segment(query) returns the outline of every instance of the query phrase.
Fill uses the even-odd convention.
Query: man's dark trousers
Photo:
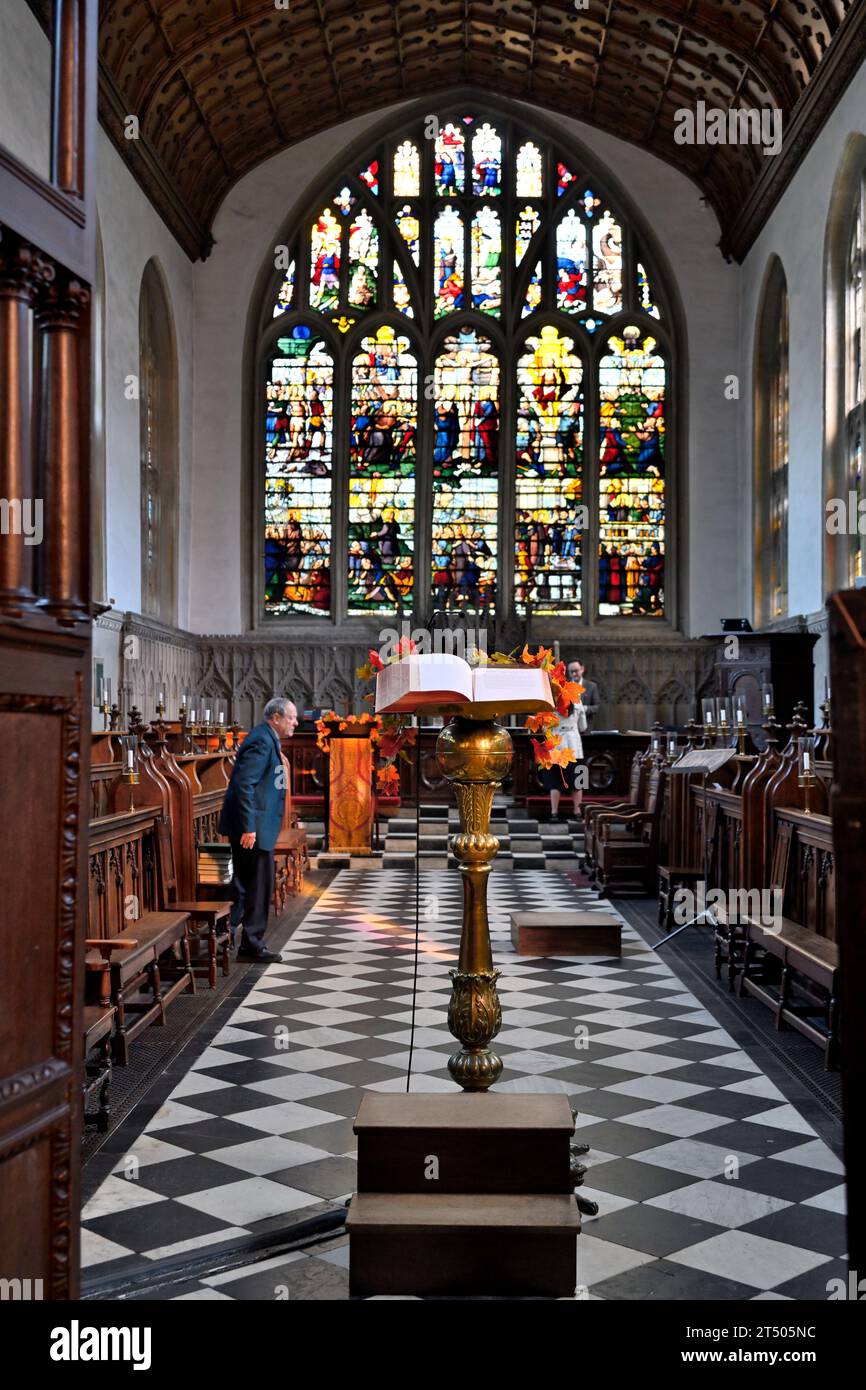
[[[264,941],[274,884],[274,851],[257,848],[244,849],[238,840],[232,839],[233,880],[232,885],[234,900],[231,916],[233,933],[242,925],[240,950],[258,953],[265,949]]]

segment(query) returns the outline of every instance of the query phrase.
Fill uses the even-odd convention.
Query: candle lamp
[[[667,737],[667,761],[669,765],[673,764],[677,759],[679,755],[678,746],[678,738],[676,733],[669,733]]]
[[[716,701],[712,698],[702,698],[702,718],[703,740],[702,744],[703,748],[709,748],[716,737],[717,730],[716,725]]]
[[[810,800],[812,787],[814,787],[816,780],[814,765],[815,752],[813,739],[809,737],[803,737],[798,740],[798,786],[804,789],[804,809],[807,814],[811,814]]]
[[[121,742],[122,776],[122,782],[130,787],[130,800],[128,810],[132,812],[135,808],[133,788],[139,784],[140,778],[137,761],[138,741],[136,737],[124,737]]]
[[[762,686],[762,710],[765,718],[775,714],[773,685],[766,681]]]
[[[717,702],[718,714],[718,721],[721,734],[725,737],[729,730],[729,706],[727,698],[722,698]]]

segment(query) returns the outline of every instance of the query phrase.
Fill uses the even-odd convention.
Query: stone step
[[[512,865],[515,870],[520,869],[544,869],[546,866],[546,859],[544,854],[538,853],[521,853],[515,852],[513,855],[513,863]]]

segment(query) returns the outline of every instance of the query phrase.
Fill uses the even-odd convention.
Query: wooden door
[[[89,590],[90,288],[93,276],[94,220],[91,201],[96,103],[96,0],[47,0],[26,10],[26,23],[36,15],[43,25],[48,93],[39,93],[49,124],[46,168],[26,162],[27,150],[0,147],[0,493],[4,510],[0,549],[0,811],[3,841],[0,862],[0,969],[3,978],[0,1014],[0,1276],[23,1296],[39,1296],[56,1299],[77,1297],[82,1053],[83,944],[85,928],[90,722],[91,615]]]

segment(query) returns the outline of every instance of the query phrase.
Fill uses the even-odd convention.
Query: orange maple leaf
[[[585,688],[579,682],[566,681],[558,689],[556,696],[556,708],[559,714],[567,715],[572,705],[578,700]]]

